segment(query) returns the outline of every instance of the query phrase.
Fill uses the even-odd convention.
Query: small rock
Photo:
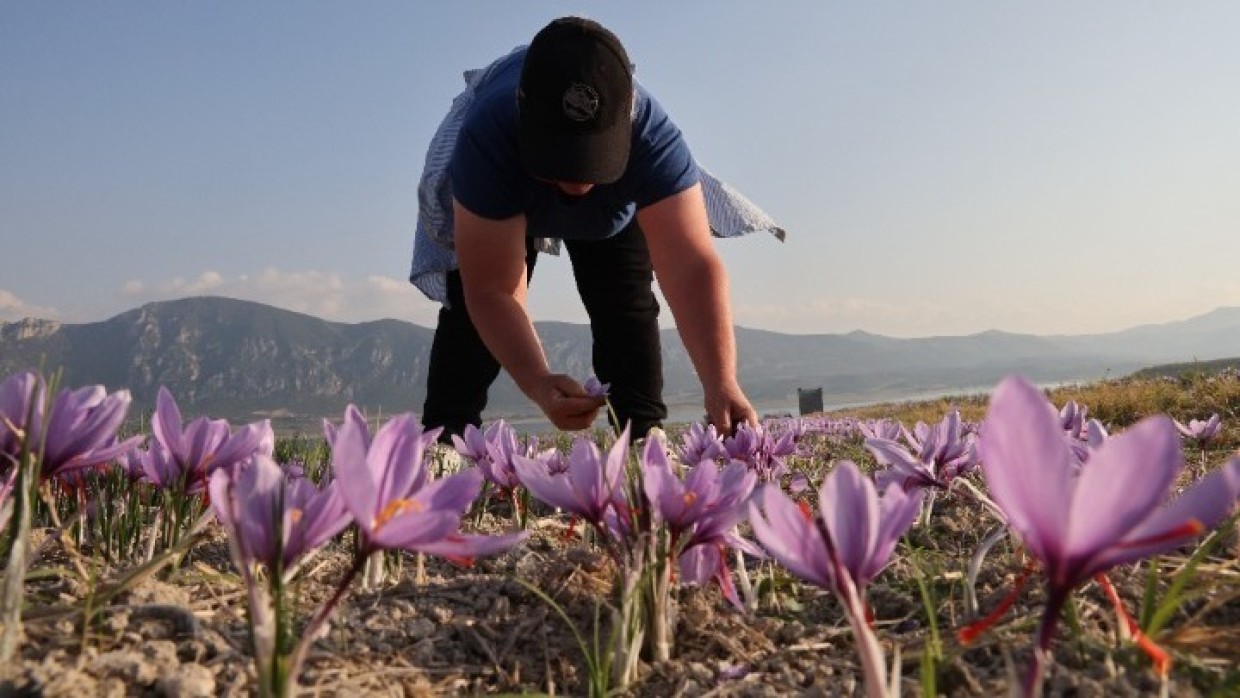
[[[691,679],[703,685],[708,685],[712,684],[716,674],[705,664],[700,662],[690,662],[687,667],[687,673]]]
[[[155,579],[148,579],[129,591],[126,603],[131,606],[150,605],[172,605],[186,607],[190,607],[190,597],[187,589]]]
[[[128,694],[126,682],[116,677],[112,677],[102,680],[98,685],[96,696],[99,698],[123,698]]]
[[[145,657],[150,661],[156,664],[163,670],[167,670],[176,667],[179,663],[177,648],[173,642],[165,640],[146,642],[142,649]]]
[[[434,634],[437,628],[436,624],[430,620],[425,618],[418,618],[410,623],[406,624],[403,629],[406,636],[410,639],[415,641],[423,639]]]
[[[130,615],[127,609],[121,608],[106,615],[104,622],[104,626],[107,630],[116,635],[121,635],[127,630],[130,619]]]
[[[170,674],[160,679],[158,686],[163,693],[170,698],[206,698],[215,695],[216,682],[214,675],[207,667],[197,664],[182,664]]]
[[[209,647],[201,640],[185,640],[177,645],[177,657],[181,662],[186,663],[202,662],[209,659]]]
[[[507,620],[511,614],[511,607],[508,597],[500,595],[495,597],[491,605],[488,613],[488,617],[501,622]]]
[[[159,675],[159,667],[152,663],[146,661],[142,654],[129,650],[118,650],[104,653],[89,663],[88,670],[92,673],[104,678],[117,677],[128,683],[146,686],[152,685]]]
[[[32,678],[33,688],[42,691],[33,695],[92,696],[99,693],[97,681],[86,673],[65,667],[57,667],[56,671],[51,671],[46,674],[38,671]]]
[[[805,628],[803,624],[798,621],[794,620],[785,624],[779,631],[778,635],[780,643],[792,644],[802,640],[805,634]]]

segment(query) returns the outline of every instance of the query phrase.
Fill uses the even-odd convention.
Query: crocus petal
[[[607,489],[608,498],[617,489],[622,478],[627,460],[630,430],[630,424],[626,426],[608,452],[604,466],[605,480],[604,484]]]
[[[428,484],[418,492],[418,497],[429,502],[432,508],[464,514],[476,498],[482,485],[483,476],[477,467],[466,469],[447,477],[436,480]]]
[[[256,455],[271,456],[274,449],[274,434],[269,421],[265,419],[245,426],[229,436],[214,451],[212,468],[232,468],[236,463],[243,462]]]
[[[455,512],[428,510],[417,511],[416,507],[405,513],[392,516],[389,520],[367,528],[368,539],[376,546],[386,549],[419,549],[420,546],[440,540],[456,531],[460,524],[460,517]]]
[[[231,530],[234,526],[233,505],[229,490],[231,478],[228,472],[218,471],[210,477],[208,488],[210,501],[217,518],[224,527]]]
[[[282,521],[282,492],[285,480],[284,473],[276,463],[267,456],[257,455],[248,462],[240,466],[233,492],[237,508],[235,512],[235,530],[242,539],[251,556],[272,570],[276,564],[277,539],[276,534],[277,516]]]
[[[166,387],[160,386],[156,401],[156,410],[151,420],[151,426],[152,432],[158,441],[168,450],[172,457],[180,462],[185,462],[187,455],[187,450],[183,440],[183,429],[182,418],[178,407],[173,397]]]
[[[900,487],[887,487],[880,499],[879,508],[879,527],[874,546],[864,567],[854,575],[854,579],[859,586],[863,586],[879,574],[886,565],[899,540],[913,523],[921,509],[923,496],[921,491],[909,492]]]
[[[699,586],[707,584],[712,578],[719,565],[719,556],[717,547],[706,545],[699,545],[685,549],[678,558],[679,581],[684,585]]]
[[[1198,481],[1177,498],[1155,512],[1140,525],[1133,529],[1122,541],[1099,554],[1082,573],[1090,575],[1117,565],[1133,561],[1181,546],[1196,535],[1187,529],[1184,536],[1179,537],[1166,535],[1196,521],[1203,533],[1216,527],[1233,509],[1240,495],[1240,457],[1234,457],[1220,468]]]
[[[303,488],[312,491],[311,495],[301,509],[299,520],[286,527],[286,543],[284,547],[284,563],[286,568],[292,565],[298,556],[317,548],[333,538],[347,527],[354,520],[343,502],[337,482],[328,483],[320,492],[307,479],[299,478],[296,482],[287,484],[288,491]],[[286,514],[290,511],[286,498]]]
[[[351,405],[347,408],[344,422],[338,431],[332,447],[332,465],[335,481],[339,483],[341,494],[349,510],[360,525],[368,526],[372,519],[378,514],[377,485],[367,463],[367,453],[369,442],[368,428],[357,409]]]
[[[413,549],[429,554],[454,559],[483,557],[505,552],[529,537],[528,530],[497,535],[473,535],[454,533],[439,540],[416,544]]]
[[[1056,413],[1036,387],[1019,377],[1011,377],[1004,380],[993,392],[980,445],[985,479],[993,498],[1008,518],[1010,526],[1015,529],[1033,553],[1044,561],[1061,558],[1061,547],[1066,535],[1073,483],[1073,458],[1062,433]]]
[[[886,465],[904,464],[911,469],[919,460],[906,448],[894,441],[886,439],[872,439],[865,439],[864,445],[872,453],[879,464]]]
[[[751,503],[749,518],[755,537],[767,552],[795,576],[824,588],[833,588],[834,576],[827,558],[826,547],[817,528],[808,521],[798,506],[773,486],[764,486],[756,497],[762,501],[761,510],[756,503]]]
[[[1092,454],[1077,481],[1069,515],[1070,526],[1064,552],[1066,557],[1089,557],[1120,538],[1149,515],[1162,501],[1183,464],[1180,443],[1173,426],[1166,417],[1158,416],[1145,419],[1102,445]]]
[[[843,461],[825,478],[819,494],[819,506],[821,515],[840,561],[854,579],[859,579],[876,542],[879,528],[879,505],[873,484],[861,474],[856,465],[850,461]]]
[[[92,386],[74,391],[64,390],[54,400],[49,414],[43,439],[42,471],[46,477],[73,463],[74,468],[109,461],[115,454],[93,457],[92,452],[113,442],[117,431],[122,423],[131,400],[129,392],[124,389],[108,395],[102,386]]]
[[[367,461],[372,476],[377,485],[376,499],[381,503],[406,496],[410,491],[410,485],[421,476],[421,472],[425,467],[423,456],[424,452],[420,426],[411,414],[404,414],[389,419],[376,433],[370,446]]]
[[[517,455],[513,460],[518,477],[523,485],[538,499],[551,506],[563,509],[583,517],[586,512],[575,492],[567,474],[551,474],[545,465],[540,461]]]

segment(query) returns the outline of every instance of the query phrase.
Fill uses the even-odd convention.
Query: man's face
[[[590,192],[595,185],[592,183],[570,182],[551,180],[535,176],[537,180],[556,187],[563,195],[571,197],[578,197],[583,196]]]
[[[560,191],[569,196],[584,196],[595,186],[590,183],[562,182],[558,181],[554,183]]]

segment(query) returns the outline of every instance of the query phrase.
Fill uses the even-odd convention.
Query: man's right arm
[[[458,202],[454,202],[455,244],[466,304],[472,321],[485,345],[528,397],[535,402],[558,429],[586,429],[592,424],[602,400],[586,396],[581,385],[568,376],[551,373],[526,309],[527,281],[524,216],[520,215],[501,220],[488,219],[474,214]]]

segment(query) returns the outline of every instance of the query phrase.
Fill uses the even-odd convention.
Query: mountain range
[[[372,415],[421,410],[432,330],[396,319],[352,324],[334,322],[257,303],[217,297],[196,297],[148,304],[100,322],[72,324],[32,318],[0,325],[0,377],[28,368],[59,369],[65,386],[96,384],[131,390],[137,410],[150,410],[159,387],[167,385],[187,416],[202,414],[242,421],[268,416],[279,429],[314,429],[321,417],[338,417],[349,402],[363,407]],[[858,331],[845,334],[795,335],[736,327],[741,382],[760,411],[795,412],[797,388],[823,388],[828,406],[987,390],[1012,371],[1042,383],[1087,381],[1124,374],[1151,364],[1225,358],[1240,354],[1240,308],[1221,308],[1187,320],[1092,335],[1030,335],[991,331],[971,335],[898,339]],[[540,321],[536,326],[552,369],[582,378],[592,374],[589,326]],[[700,402],[700,386],[676,331],[663,331],[666,400],[692,411]],[[535,414],[533,406],[504,374],[492,390],[487,419]]]

